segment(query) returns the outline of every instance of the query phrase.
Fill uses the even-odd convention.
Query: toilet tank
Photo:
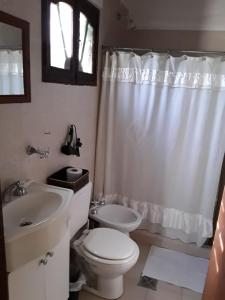
[[[84,226],[88,219],[89,208],[90,204],[92,189],[92,182],[90,182],[87,184],[77,192],[75,193],[74,194],[71,200],[70,207],[70,238],[72,238],[78,231],[82,226]]]

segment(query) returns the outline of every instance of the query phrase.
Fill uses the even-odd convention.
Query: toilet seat
[[[108,228],[97,228],[91,230],[87,236],[83,241],[83,249],[88,253],[97,258],[107,260],[113,261],[124,260],[132,256],[136,249],[136,245],[129,237],[122,233],[116,230]]]

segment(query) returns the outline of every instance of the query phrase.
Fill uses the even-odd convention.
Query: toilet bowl
[[[139,256],[139,249],[136,243],[126,235],[116,230],[108,228],[98,228],[85,232],[81,238],[74,243],[74,247],[77,252],[84,260],[89,270],[94,274],[96,279],[94,283],[85,286],[86,290],[98,296],[108,299],[118,299],[123,293],[123,275],[135,265]]]
[[[131,208],[126,207],[121,205],[113,204],[108,204],[101,206],[94,210],[95,214],[91,208],[88,216],[92,219],[98,222],[99,222],[100,226],[103,227],[111,228],[116,229],[124,233],[128,234],[138,228],[142,221],[142,217],[141,216],[138,212]]]

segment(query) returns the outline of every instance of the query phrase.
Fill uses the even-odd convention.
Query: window
[[[89,24],[88,20],[84,14],[80,12],[80,22],[79,26],[80,30],[79,49],[79,71],[91,74],[93,73],[93,45],[94,47],[93,38],[93,34],[94,30],[92,26]]]
[[[73,8],[68,4],[64,2],[59,2],[57,3],[51,3],[50,6],[50,64],[51,66],[63,69],[70,69],[70,61],[72,57],[73,53]]]
[[[43,81],[50,82],[55,82],[68,84],[89,85],[96,85],[97,79],[97,67],[98,45],[99,15],[99,10],[88,1],[84,0],[42,0],[42,75]]]
[[[100,14],[96,13],[97,9],[87,1],[80,1],[79,14],[79,50],[78,54],[79,58],[78,74],[77,80],[78,84],[84,84],[88,82],[89,85],[96,85],[97,75],[97,69],[98,47],[98,35],[99,19],[99,15]]]

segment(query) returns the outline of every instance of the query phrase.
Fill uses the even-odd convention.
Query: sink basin
[[[70,201],[73,194],[72,190],[52,186],[33,182],[28,182],[27,187],[28,193],[21,197],[17,197],[3,207],[3,215],[6,255],[7,267],[7,271],[11,272],[26,263],[44,254],[55,246],[66,232],[68,224],[68,209]]]
[[[98,222],[99,222],[102,227],[107,227],[116,229],[124,233],[129,234],[129,232],[134,231],[141,224],[142,218],[140,214],[136,211],[135,210],[121,205],[111,204],[107,204],[97,208],[97,213],[95,214],[94,215],[90,209],[89,217]]]
[[[10,203],[3,209],[5,222],[5,235],[9,237],[21,233],[25,231],[22,227],[29,226],[34,227],[42,223],[47,221],[59,208],[62,203],[62,197],[58,194],[51,192],[45,191],[47,192],[34,192],[29,194]]]

